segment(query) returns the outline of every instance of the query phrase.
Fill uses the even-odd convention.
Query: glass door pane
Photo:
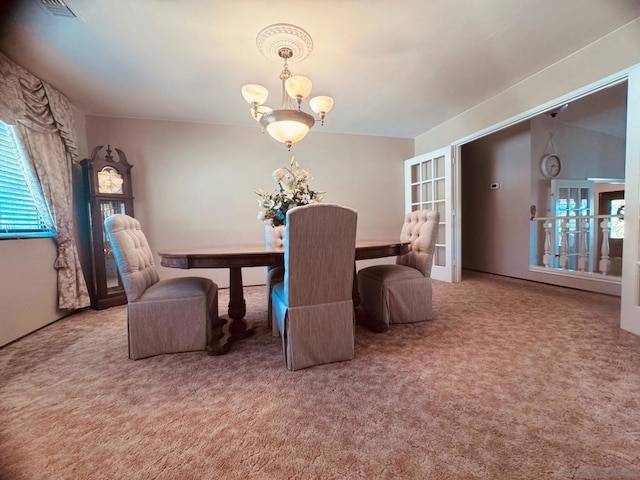
[[[579,270],[580,245],[580,228],[586,229],[589,258],[586,270],[592,272],[594,268],[596,253],[593,247],[595,240],[595,222],[588,219],[586,224],[578,217],[593,215],[593,193],[592,182],[585,180],[575,180],[553,179],[551,183],[551,190],[552,210],[558,218],[566,218],[563,225],[558,219],[554,231],[554,244],[556,249],[552,254],[553,267],[571,270]]]
[[[452,281],[452,265],[450,244],[452,236],[452,220],[450,211],[447,207],[451,200],[451,150],[449,147],[405,161],[405,186],[406,212],[421,209],[430,209],[440,213],[440,220],[432,273],[433,278],[446,281]]]
[[[103,238],[106,280],[107,292],[110,293],[121,290],[123,289],[123,285],[117,270],[111,246],[104,231],[103,232]],[[125,204],[123,201],[111,200],[102,200],[100,203],[100,207],[102,218],[101,220],[103,224],[105,219],[110,216],[117,213],[125,214]]]

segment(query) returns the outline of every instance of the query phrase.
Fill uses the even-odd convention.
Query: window
[[[44,237],[54,237],[52,217],[45,202],[38,182],[27,158],[23,147],[15,128],[0,121],[0,239],[9,238]]]
[[[624,218],[616,217],[619,215],[624,215],[625,205],[625,192],[623,184],[614,184],[621,190],[607,190],[599,193],[599,213],[603,215],[611,215],[609,223],[609,257],[612,258],[622,257],[624,233]]]
[[[611,219],[611,223],[610,238],[615,239],[624,239],[624,219],[616,217]],[[624,215],[624,208],[625,202],[624,198],[621,199],[612,199],[610,205],[610,213],[613,217],[613,215]]]

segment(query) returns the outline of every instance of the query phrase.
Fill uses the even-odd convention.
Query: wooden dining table
[[[219,320],[219,325],[214,325],[214,331],[218,331],[217,339],[208,346],[209,355],[218,355],[226,353],[233,342],[245,338],[253,332],[252,326],[245,321],[246,307],[243,290],[242,267],[275,267],[284,265],[284,247],[274,247],[263,244],[236,244],[234,245],[206,246],[202,247],[167,249],[159,251],[162,266],[181,269],[202,268],[229,268],[229,289],[228,320],[222,317]],[[409,243],[398,240],[362,240],[355,243],[355,260],[363,260],[401,255],[408,251]],[[378,332],[384,329],[358,308],[360,302],[354,265],[354,278],[353,299],[358,323],[374,331]]]

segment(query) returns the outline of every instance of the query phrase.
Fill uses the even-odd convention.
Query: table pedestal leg
[[[241,322],[246,313],[246,303],[243,294],[243,284],[241,268],[235,267],[230,269],[230,283],[228,313],[229,317],[235,321]]]
[[[220,337],[217,345],[209,350],[210,355],[218,355],[227,353],[232,343],[247,337],[253,333],[252,326],[248,324],[244,318],[246,311],[246,304],[243,294],[243,285],[241,267],[230,267],[230,274],[229,298],[228,313],[228,318],[219,318],[221,329]]]
[[[246,314],[246,303],[243,294],[243,285],[241,267],[230,268],[230,300],[228,310],[228,315],[232,321],[229,328],[231,335],[233,341],[245,338],[253,332],[252,325],[248,325],[244,317]]]

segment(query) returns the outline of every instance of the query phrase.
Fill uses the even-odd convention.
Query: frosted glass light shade
[[[282,143],[286,143],[288,142],[295,143],[304,138],[309,131],[309,127],[302,123],[294,121],[277,121],[269,124],[266,128],[267,132],[276,140]]]
[[[259,122],[261,118],[262,115],[271,112],[273,109],[269,107],[262,105],[264,106],[259,106],[254,110],[253,106],[250,109],[250,114],[255,120]]]
[[[243,96],[246,101],[250,104],[262,105],[266,101],[268,97],[268,90],[260,85],[254,84],[248,84],[243,86],[241,90]]]
[[[263,114],[260,120],[261,124],[274,139],[289,146],[293,143],[297,142],[305,137],[309,130],[315,123],[313,116],[301,111],[289,109],[281,109]]]
[[[286,90],[289,95],[294,98],[298,98],[303,99],[307,97],[310,93],[312,88],[312,81],[308,77],[302,76],[292,76],[286,80],[285,85]]]
[[[332,109],[333,105],[333,98],[328,96],[318,96],[311,99],[309,104],[311,108],[314,112],[318,114],[323,113],[328,113]]]

